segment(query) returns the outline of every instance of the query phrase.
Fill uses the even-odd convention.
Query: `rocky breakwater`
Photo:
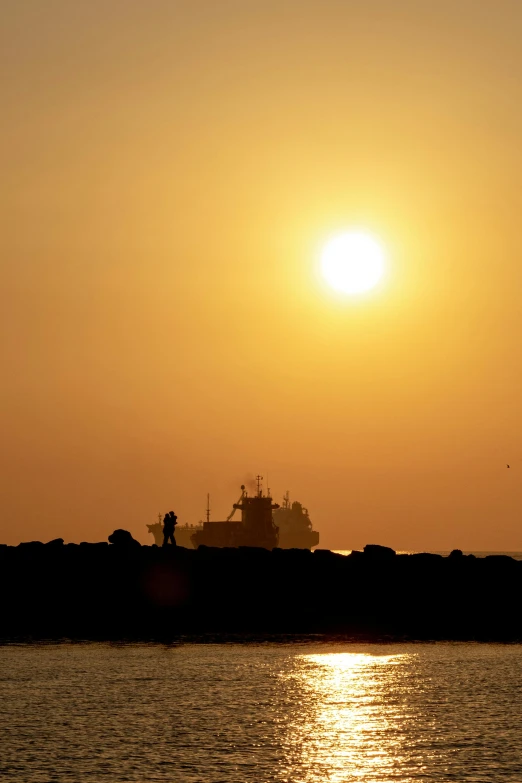
[[[170,547],[140,546],[127,531],[115,531],[105,543],[64,544],[62,540],[24,543],[16,547],[0,546],[0,636],[5,639],[14,637],[108,639],[133,638],[169,639],[182,634],[326,634],[373,638],[522,640],[522,563],[507,557],[474,558],[455,551],[448,557],[432,554],[397,555],[390,549],[373,545],[345,557],[328,551],[201,547],[197,550]]]

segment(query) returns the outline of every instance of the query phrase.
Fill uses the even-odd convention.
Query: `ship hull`
[[[294,548],[311,550],[311,549],[319,544],[319,532],[311,530],[313,531],[280,531],[279,536],[279,548],[286,549]]]
[[[183,547],[188,548],[195,548],[192,540],[192,536],[203,528],[199,527],[177,527],[175,530],[175,536],[176,544]]]
[[[277,530],[273,529],[266,531],[251,530],[241,522],[212,522],[204,523],[203,529],[197,532],[192,538],[193,545],[197,548],[202,545],[212,547],[236,547],[245,546],[272,549],[278,546]]]

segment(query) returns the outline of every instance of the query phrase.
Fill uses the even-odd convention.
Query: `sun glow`
[[[330,240],[324,248],[321,257],[321,267],[324,278],[337,291],[348,294],[358,294],[373,288],[381,279],[384,273],[385,263],[385,256],[382,246],[371,236],[363,232],[351,231],[337,236]]]
[[[402,695],[409,684],[414,656],[402,653],[382,654],[382,647],[380,653],[358,652],[341,652],[302,654],[295,659],[296,666],[287,674],[288,680],[294,686],[293,697],[298,705],[295,720],[286,729],[294,766],[311,771],[309,775],[301,775],[300,780],[327,780],[331,783],[342,783],[347,780],[368,781],[392,779],[394,770],[403,766],[405,749],[401,740],[404,724],[407,719]]]

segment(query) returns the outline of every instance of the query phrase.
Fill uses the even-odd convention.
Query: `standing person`
[[[177,523],[177,517],[172,510],[165,515],[163,523],[163,532],[164,538],[163,543],[163,547],[167,546],[169,538],[173,546],[176,546],[175,536],[174,538],[175,527]]]

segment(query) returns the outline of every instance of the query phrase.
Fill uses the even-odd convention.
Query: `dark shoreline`
[[[200,548],[196,550],[113,544],[63,544],[59,541],[46,544],[34,542],[13,547],[0,546],[0,638],[5,643],[69,640],[183,643],[190,639],[207,643],[305,640],[389,643],[423,641],[475,641],[522,642],[522,563],[508,556],[473,557],[455,553],[449,557],[433,554],[396,555],[392,550],[376,547],[347,556],[328,551]]]
[[[150,637],[135,636],[113,637],[104,635],[97,637],[67,637],[27,636],[0,638],[0,647],[44,646],[61,646],[104,645],[115,648],[129,646],[152,646],[175,647],[186,645],[201,645],[262,646],[293,645],[302,647],[327,645],[377,647],[382,648],[401,645],[452,645],[465,644],[511,646],[522,646],[522,639],[474,638],[451,639],[447,638],[426,638],[406,637],[354,635],[261,633],[260,634],[202,633],[193,635],[185,634],[165,637],[161,635]]]

